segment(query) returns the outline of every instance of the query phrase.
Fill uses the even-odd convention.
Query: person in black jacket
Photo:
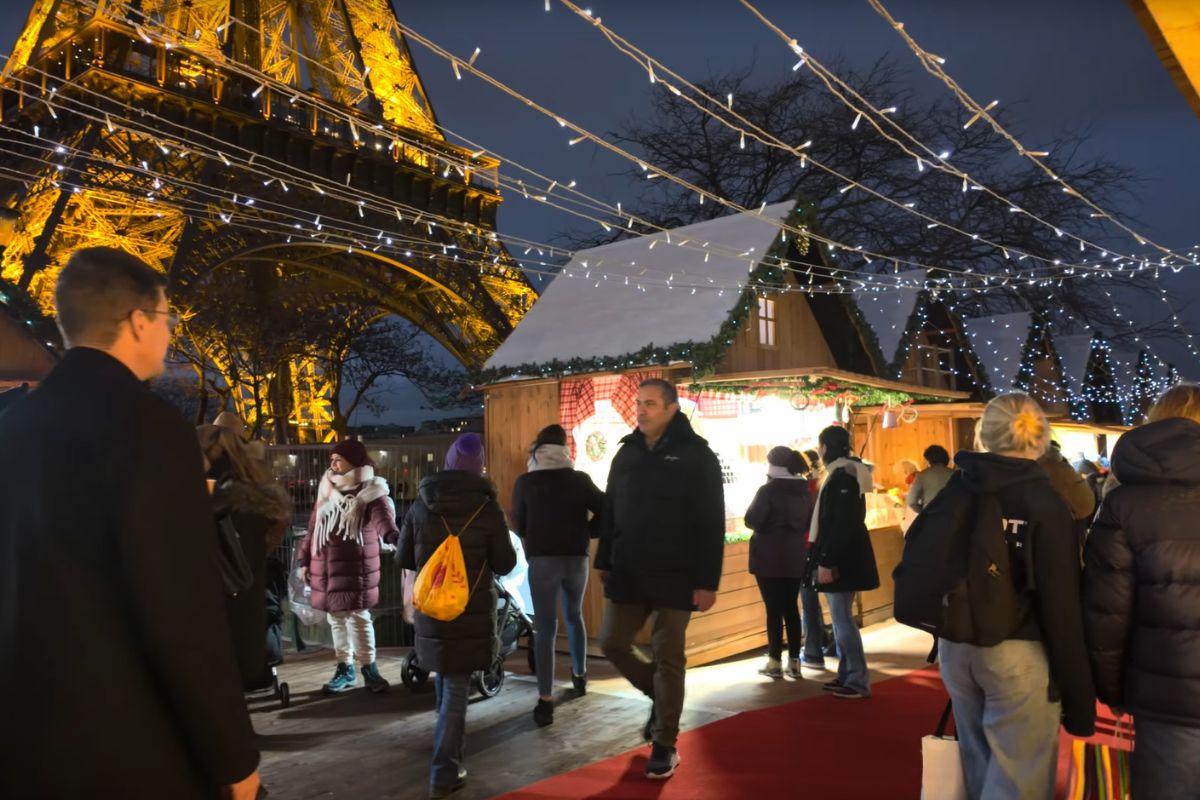
[[[637,401],[638,428],[623,439],[610,469],[601,537],[594,564],[605,584],[606,604],[601,638],[604,654],[629,681],[652,700],[652,711],[642,734],[653,743],[645,774],[653,780],[671,777],[679,760],[675,747],[684,698],[686,629],[693,611],[707,612],[714,604],[722,569],[725,527],[723,484],[720,462],[680,410],[675,386],[659,378],[641,383]],[[634,637],[652,615],[653,661],[649,661],[633,646]]]
[[[529,581],[535,624],[536,670],[540,696],[532,715],[539,726],[553,723],[553,689],[559,594],[563,599],[572,669],[572,682],[577,695],[586,694],[586,658],[587,636],[582,615],[582,604],[589,569],[588,556],[590,538],[597,533],[604,496],[586,473],[575,470],[566,441],[566,431],[556,423],[543,429],[531,447],[527,472],[516,479],[512,499],[512,522],[515,533],[522,538],[529,566]]]
[[[870,697],[868,667],[860,633],[854,615],[854,598],[858,592],[879,588],[879,579],[873,549],[865,522],[865,495],[873,489],[872,467],[852,456],[850,434],[844,427],[831,426],[822,430],[818,438],[820,456],[826,466],[826,476],[818,495],[809,534],[811,545],[808,564],[809,580],[818,591],[826,594],[833,626],[834,639],[840,656],[837,677],[822,687],[838,698],[857,699]]]
[[[271,685],[273,677],[267,652],[267,561],[269,553],[282,542],[285,527],[292,515],[291,503],[284,489],[272,480],[265,463],[255,458],[232,430],[214,425],[202,425],[196,430],[210,479],[215,481],[212,496],[215,518],[230,517],[253,577],[253,584],[238,594],[226,597],[226,607],[245,692],[259,690]]]
[[[784,673],[781,662],[783,631],[786,624],[789,657],[787,675],[795,679],[802,678],[800,656],[803,637],[798,597],[806,568],[808,549],[808,532],[814,503],[807,477],[809,466],[800,453],[783,446],[768,451],[768,482],[758,490],[745,515],[745,525],[754,532],[749,543],[749,572],[755,576],[766,611],[766,627],[768,639],[768,661],[759,673],[772,678],[782,678]]]
[[[1167,799],[1194,797],[1200,786],[1200,529],[1195,521],[1200,517],[1200,385],[1181,384],[1169,389],[1148,413],[1149,424],[1122,435],[1114,450],[1112,463],[1119,485],[1107,494],[1086,542],[1083,597],[1088,646],[1099,699],[1114,709],[1128,711],[1135,716],[1137,742],[1132,761],[1132,781],[1137,798]]]
[[[972,504],[976,509],[974,527],[983,523],[982,513],[995,514],[994,525],[1002,525],[1008,545],[1009,575],[1024,603],[1018,609],[1012,633],[997,645],[981,646],[939,638],[938,649],[942,679],[952,699],[966,788],[970,798],[1050,799],[1054,797],[1060,722],[1074,736],[1089,736],[1094,731],[1095,695],[1086,652],[1079,590],[1080,574],[1079,555],[1071,515],[1038,460],[1047,448],[1051,429],[1037,401],[1019,392],[994,397],[985,409],[978,428],[978,443],[986,452],[959,452],[954,459],[959,471],[935,499],[931,513],[950,503]],[[988,613],[986,609],[971,609],[972,615]]]
[[[418,486],[418,497],[406,515],[400,531],[397,557],[402,568],[419,571],[451,533],[459,536],[471,593],[464,613],[451,621],[440,621],[415,611],[415,647],[421,668],[435,673],[435,703],[438,714],[430,779],[430,798],[442,798],[464,787],[466,776],[464,763],[465,725],[470,674],[491,666],[498,644],[495,632],[497,599],[493,576],[508,574],[516,564],[516,556],[494,486],[483,475],[485,453],[478,433],[465,433],[457,438],[446,455],[444,471],[423,478]]]
[[[144,385],[161,373],[174,328],[163,275],[130,254],[108,247],[75,251],[59,276],[56,291],[58,322],[69,351],[42,384],[0,416],[0,509],[0,686],[0,798],[212,798],[229,786],[235,799],[255,797],[258,787],[256,748],[226,616],[213,520],[196,433],[177,411]],[[44,691],[29,688],[32,674]]]

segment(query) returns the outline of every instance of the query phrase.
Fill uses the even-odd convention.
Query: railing
[[[326,444],[268,447],[268,458],[277,481],[284,486],[292,500],[293,523],[291,532],[275,553],[291,574],[294,567],[295,549],[303,535],[316,498],[320,480],[328,466],[330,448]],[[448,441],[425,444],[367,444],[368,452],[375,465],[375,474],[387,480],[395,503],[398,523],[402,521],[416,495],[417,486],[422,478],[440,469],[449,445]],[[402,599],[401,572],[389,553],[382,556],[379,603],[373,611],[377,646],[406,646],[412,644],[412,629],[402,621]],[[284,635],[294,648],[316,644],[332,646],[332,639],[327,625],[304,626],[288,612],[284,624]]]

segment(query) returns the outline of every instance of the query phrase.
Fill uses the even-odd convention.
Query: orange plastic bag
[[[468,579],[465,562],[459,538],[483,508],[481,505],[462,527],[458,535],[450,531],[448,523],[442,518],[448,535],[417,574],[413,589],[413,606],[417,612],[440,621],[447,622],[456,619],[465,611],[472,592]]]

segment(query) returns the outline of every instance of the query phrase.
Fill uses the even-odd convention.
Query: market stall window
[[[768,298],[758,298],[758,310],[759,344],[763,346],[774,347],[776,343],[776,301]]]

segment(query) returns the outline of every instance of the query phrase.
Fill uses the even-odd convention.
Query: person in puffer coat
[[[801,453],[779,445],[768,452],[768,482],[758,490],[745,515],[745,525],[754,532],[749,543],[749,572],[755,576],[766,611],[766,627],[768,638],[768,662],[758,673],[773,678],[782,678],[784,674],[781,658],[784,627],[786,626],[789,658],[786,674],[793,679],[801,679],[801,645],[803,638],[798,598],[806,568],[808,552],[808,529],[811,522],[814,499],[807,477],[809,466]]]
[[[305,535],[297,549],[296,562],[311,590],[311,607],[327,613],[338,661],[334,677],[322,689],[327,694],[344,692],[355,686],[355,659],[361,664],[365,685],[374,693],[383,693],[390,687],[377,668],[373,622],[369,610],[378,604],[382,543],[398,538],[394,509],[385,480],[374,475],[374,468],[363,443],[348,439],[332,448],[330,468],[323,477]]]
[[[446,455],[444,471],[423,478],[418,486],[418,497],[404,519],[399,538],[398,558],[402,567],[419,571],[451,533],[459,536],[471,595],[463,614],[450,621],[438,621],[415,610],[416,656],[422,669],[434,672],[435,702],[438,714],[430,779],[430,798],[444,797],[464,787],[466,776],[464,761],[466,709],[471,672],[488,668],[499,650],[495,632],[497,599],[493,576],[507,574],[516,566],[516,555],[494,486],[483,475],[485,450],[478,434],[468,433],[458,437]]]
[[[1200,524],[1200,386],[1182,383],[1168,390],[1148,413],[1149,423],[1123,435],[1114,449],[1112,463],[1119,485],[1107,494],[1086,541],[1083,596],[1088,647],[1099,700],[1116,709],[1134,714],[1137,740],[1132,759],[1132,782],[1137,799],[1195,798],[1200,788]]]

